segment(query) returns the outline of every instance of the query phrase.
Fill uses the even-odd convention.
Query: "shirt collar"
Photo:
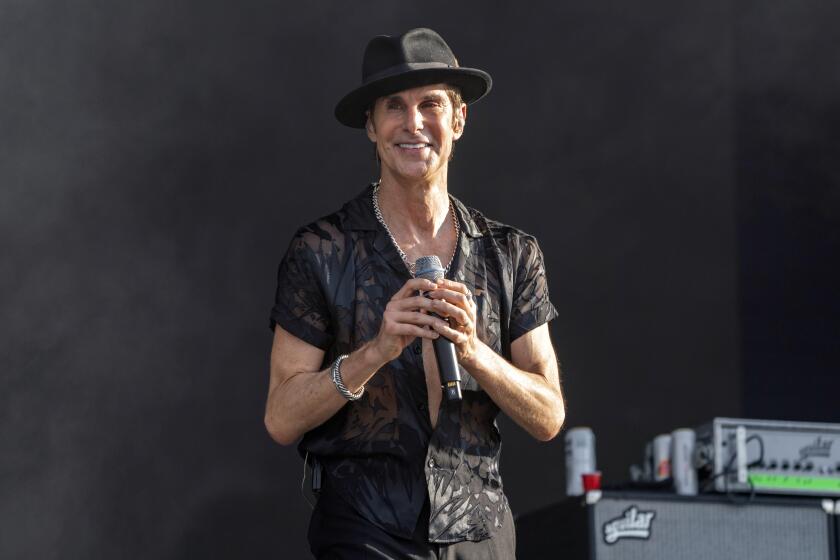
[[[346,216],[346,225],[352,230],[375,231],[381,227],[375,215],[372,200],[373,184],[370,184],[356,197],[345,205]],[[482,234],[475,221],[469,209],[459,200],[450,194],[449,196],[460,222],[462,231],[471,238],[480,238]]]

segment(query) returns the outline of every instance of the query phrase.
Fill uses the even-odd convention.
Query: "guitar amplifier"
[[[716,495],[680,496],[670,494],[615,492],[605,491],[599,500],[587,505],[581,498],[571,498],[538,511],[520,516],[517,520],[517,559],[522,560],[550,559],[579,560],[707,560],[713,559],[756,560],[836,560],[837,518],[833,501],[808,498],[768,497],[757,496],[747,502],[745,497],[737,495],[738,500]]]
[[[840,424],[724,418],[716,418],[697,429],[696,465],[699,469],[700,488],[705,491],[781,494],[840,497],[840,452],[833,444],[840,436]]]

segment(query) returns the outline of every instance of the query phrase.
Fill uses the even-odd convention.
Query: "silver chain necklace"
[[[391,231],[385,222],[380,209],[378,201],[378,192],[380,187],[380,183],[376,182],[372,194],[372,198],[375,214],[377,219],[384,228],[390,239],[407,268],[411,276],[415,277],[415,263],[409,261],[407,256],[397,242]],[[455,213],[454,206],[450,199],[449,207],[455,229],[456,242],[448,263],[445,268],[444,275],[448,274],[450,267],[453,263],[455,254],[457,251],[460,229],[459,222]]]

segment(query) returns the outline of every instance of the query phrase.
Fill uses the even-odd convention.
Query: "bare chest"
[[[434,429],[436,425],[440,406],[442,398],[442,390],[439,373],[432,343],[430,339],[423,339],[422,344],[422,354],[426,385],[428,397],[428,408],[431,424]]]
[[[415,262],[421,257],[434,255],[438,256],[442,265],[446,268],[452,260],[456,251],[457,240],[454,234],[443,236],[445,239],[433,240],[427,242],[407,243],[401,247],[406,256],[406,260],[411,263]]]

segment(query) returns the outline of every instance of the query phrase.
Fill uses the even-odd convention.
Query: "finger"
[[[442,287],[465,294],[465,295],[470,293],[469,288],[465,284],[455,281],[444,278],[438,282],[438,286]]]
[[[393,300],[402,299],[414,295],[415,292],[420,291],[426,291],[435,289],[437,285],[429,280],[420,278],[414,278],[407,281],[396,293],[391,299]]]
[[[403,336],[413,336],[434,339],[439,337],[439,332],[433,329],[429,329],[406,323],[402,323],[400,324],[394,325],[393,330],[394,330],[393,334]]]
[[[447,324],[444,320],[430,315],[418,312],[395,312],[389,315],[389,319],[395,324],[411,324],[423,326],[426,325],[431,326],[436,323]]]
[[[453,318],[461,325],[465,325],[469,322],[472,322],[471,314],[467,311],[450,303],[443,300],[433,300],[432,311],[438,315]]]
[[[449,340],[456,344],[464,344],[469,338],[467,334],[451,328],[447,325],[442,325],[438,323],[434,323],[433,329]]]
[[[444,300],[465,309],[469,307],[471,303],[471,299],[464,293],[451,290],[438,288],[427,293],[427,295],[432,298],[438,300]]]
[[[438,283],[439,285],[450,289],[457,292],[464,294],[469,304],[475,305],[475,298],[473,294],[471,289],[464,284],[456,281],[448,280],[444,278]]]
[[[438,338],[441,336],[440,333],[433,329],[421,328],[422,334],[418,335],[418,336],[429,339],[433,340]]]
[[[433,305],[433,300],[432,300],[423,296],[416,296],[408,297],[402,299],[392,300],[387,304],[386,309],[395,311],[422,310],[431,310]]]

